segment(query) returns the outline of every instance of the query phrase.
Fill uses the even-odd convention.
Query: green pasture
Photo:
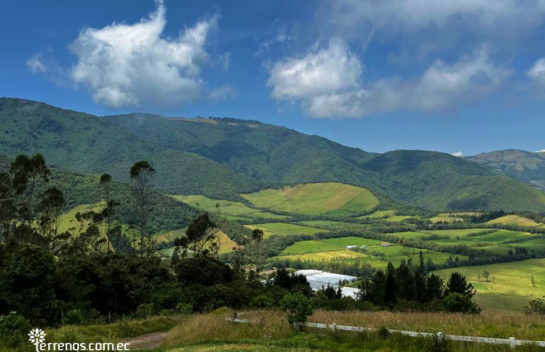
[[[328,230],[286,223],[263,223],[265,224],[245,225],[244,226],[252,230],[256,228],[263,230],[265,238],[275,235],[283,236],[293,234],[305,234],[312,235],[318,233],[324,232],[328,232]]]
[[[258,208],[267,209],[297,214],[312,215],[321,215],[336,216],[340,217],[371,210],[379,204],[379,200],[368,190],[364,188],[333,182],[325,183],[302,184],[290,187],[284,187],[280,189],[268,189],[249,194],[243,194],[242,196]]]
[[[441,270],[435,273],[446,279],[452,272],[456,271],[461,273],[466,276],[471,283],[477,288],[476,302],[485,309],[503,311],[521,311],[530,299],[545,297],[545,259],[532,259],[519,262],[513,262],[471,267],[456,268]],[[489,281],[485,281],[483,274],[484,270],[490,272]],[[531,282],[532,275],[534,277],[535,283],[535,288]]]

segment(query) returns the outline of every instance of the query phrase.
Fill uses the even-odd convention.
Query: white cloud
[[[462,157],[463,155],[464,154],[460,151],[450,154],[456,157]]]
[[[331,41],[328,48],[314,49],[303,57],[285,59],[273,65],[267,85],[273,88],[271,95],[275,100],[284,101],[299,102],[309,116],[318,118],[337,117],[362,117],[373,114],[407,110],[436,111],[454,108],[462,104],[482,99],[498,89],[505,80],[511,74],[510,70],[495,65],[489,62],[487,53],[483,50],[473,56],[464,57],[454,64],[448,64],[438,60],[429,67],[421,77],[410,79],[392,78],[361,84],[363,70],[360,62],[341,40]]]
[[[174,108],[199,98],[206,84],[200,76],[202,66],[208,57],[205,47],[207,38],[211,30],[217,27],[217,16],[200,21],[193,27],[185,28],[176,39],[163,39],[162,35],[166,24],[166,9],[162,1],[157,1],[157,10],[136,24],[115,23],[100,29],[90,28],[84,29],[69,47],[78,60],[71,70],[71,78],[76,84],[86,87],[91,93],[96,102],[112,108],[138,108],[159,107],[163,109]],[[226,62],[230,62],[228,55]]]
[[[229,85],[226,85],[212,90],[208,93],[209,99],[215,102],[220,101],[233,100],[236,95],[236,91],[233,87]]]
[[[27,66],[32,73],[44,73],[48,70],[45,64],[42,59],[40,54],[36,54],[29,58],[26,63]]]
[[[541,58],[535,62],[533,66],[525,73],[530,82],[529,89],[531,94],[537,98],[544,99],[545,97],[545,58]]]
[[[538,153],[545,153],[545,149],[536,151],[534,152]]]
[[[292,37],[288,34],[286,33],[286,29],[285,27],[281,27],[276,35],[272,38],[268,40],[261,42],[258,49],[254,54],[255,57],[260,56],[271,50],[274,44],[281,43],[292,40]]]
[[[272,97],[278,100],[291,100],[311,98],[317,96],[359,87],[358,81],[362,73],[362,66],[360,62],[348,49],[344,42],[337,40],[332,40],[326,48],[315,48],[305,55],[301,57],[289,58],[275,63],[269,69],[270,77],[266,85],[273,88]]]
[[[545,20],[545,2],[541,0],[473,0],[442,1],[432,0],[337,0],[335,1],[324,1],[321,14],[327,18],[330,24],[340,30],[352,30],[356,27],[367,25],[387,31],[396,31],[415,32],[431,28],[435,31],[455,27],[458,32],[471,31],[477,31],[479,35],[486,34],[497,36],[517,36],[527,34],[527,30],[534,28]]]

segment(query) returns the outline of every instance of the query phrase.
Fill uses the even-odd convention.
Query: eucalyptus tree
[[[151,239],[146,232],[146,228],[149,216],[153,209],[151,204],[153,179],[156,171],[150,164],[148,161],[139,161],[132,166],[130,170],[130,178],[131,178],[138,216],[140,241],[140,246],[141,256],[143,256],[145,251],[151,252]]]

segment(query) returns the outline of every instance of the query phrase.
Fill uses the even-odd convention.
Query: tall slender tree
[[[149,215],[152,210],[151,202],[152,186],[153,178],[157,171],[146,161],[139,161],[132,166],[130,172],[130,177],[132,181],[134,195],[138,212],[139,222],[140,248],[141,254],[142,257],[146,250],[150,255],[152,248],[151,241],[146,231]]]
[[[119,203],[113,200],[111,194],[111,189],[113,178],[108,174],[103,174],[100,178],[100,187],[102,192],[102,196],[105,202],[106,202],[106,206],[102,212],[102,216],[104,220],[105,226],[105,230],[103,227],[103,232],[105,236],[107,244],[107,253],[110,253],[113,248],[111,244],[112,223],[114,218],[117,206],[119,206]]]

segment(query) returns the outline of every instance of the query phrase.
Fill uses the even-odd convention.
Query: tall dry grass
[[[405,330],[423,332],[442,332],[446,334],[502,338],[514,337],[518,339],[545,341],[545,319],[535,316],[513,315],[505,315],[489,313],[483,313],[479,315],[432,313],[419,313],[379,312],[365,312],[353,311],[345,312],[317,311],[308,320],[314,322],[376,328],[385,327],[391,329]]]
[[[165,351],[180,352],[228,351],[230,352],[242,350],[266,352],[279,351],[302,351],[363,352],[502,352],[511,351],[509,345],[498,345],[445,341],[428,338],[415,338],[380,331],[375,333],[359,333],[337,332],[313,329],[305,329],[305,333],[296,333],[280,312],[264,312],[262,325],[258,323],[262,313],[247,313],[241,318],[254,320],[252,324],[238,324],[226,321],[224,315],[195,315],[171,330],[163,347]],[[477,326],[486,326],[486,316],[478,318],[460,315],[391,313],[327,312],[317,312],[310,320],[329,323],[342,323],[348,325],[373,326],[379,327],[385,326],[415,330],[415,326],[430,327],[439,320],[449,320],[448,324],[441,322],[445,326],[453,327],[462,324]],[[512,320],[503,321],[496,317],[490,323],[492,331],[505,324],[506,329],[513,324]],[[536,352],[544,350],[536,346],[523,346],[516,349],[521,352]],[[524,324],[534,324],[528,321]],[[455,329],[449,333],[456,333]],[[524,337],[532,337],[528,334]]]
[[[286,317],[281,312],[273,311],[268,311],[261,313],[244,313],[241,317],[252,320],[253,324],[242,324],[230,322],[226,320],[227,315],[194,315],[188,320],[181,323],[169,332],[165,345],[191,344],[208,341],[223,340],[246,340],[279,339],[289,337],[295,334]]]

